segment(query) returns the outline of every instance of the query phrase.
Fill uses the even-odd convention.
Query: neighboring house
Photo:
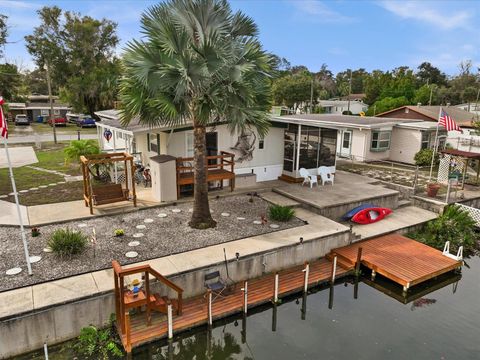
[[[463,104],[455,105],[455,107],[460,109],[474,114],[477,121],[480,120],[480,103],[467,103]]]
[[[50,109],[49,96],[45,95],[30,95],[26,103],[9,103],[9,114],[13,119],[18,114],[26,114],[30,121],[36,121],[39,115],[45,119],[49,118],[50,114]],[[69,105],[60,103],[57,96],[53,96],[53,117],[65,117],[67,113],[70,109]]]
[[[430,121],[436,125],[439,117],[440,108],[443,108],[454,121],[462,128],[463,133],[456,131],[450,131],[446,140],[449,145],[457,149],[467,151],[476,151],[480,152],[480,137],[476,136],[477,131],[474,127],[474,121],[478,120],[476,114],[465,110],[461,107],[455,106],[428,106],[418,105],[416,106],[403,106],[377,115],[377,117],[390,118],[397,118]],[[440,127],[440,131],[444,128]]]
[[[414,164],[414,156],[421,148],[433,147],[435,136],[436,124],[419,120],[392,119],[394,118],[382,119],[375,117],[366,117],[319,114],[304,114],[274,117],[274,121],[289,123],[289,128],[294,124],[300,126],[299,135],[306,129],[314,128],[320,129],[320,133],[333,130],[337,131],[336,146],[337,157],[349,158],[357,161],[373,161],[386,160]],[[444,148],[446,132],[439,131],[439,147]],[[300,146],[299,155],[310,147],[308,143]],[[300,157],[299,161],[300,167],[304,167],[305,161]],[[323,146],[318,152],[322,152]],[[301,141],[305,140],[300,136]]]
[[[319,100],[319,106],[323,108],[324,112],[328,114],[336,114],[341,115],[345,112],[349,110],[353,115],[357,115],[368,110],[368,105],[364,103],[360,100],[339,100],[333,99],[331,100]]]

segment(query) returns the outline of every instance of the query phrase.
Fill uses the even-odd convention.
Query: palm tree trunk
[[[216,226],[216,222],[212,218],[209,207],[207,175],[206,144],[206,130],[205,126],[194,124],[194,200],[193,213],[189,225],[194,228],[201,229],[211,228]]]

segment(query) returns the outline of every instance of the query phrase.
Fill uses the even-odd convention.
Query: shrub
[[[292,219],[295,214],[295,210],[292,208],[288,206],[275,205],[271,205],[269,208],[269,216],[272,220],[285,222],[290,220],[291,219]]]
[[[48,247],[57,255],[64,257],[70,257],[77,254],[83,252],[87,245],[88,241],[88,237],[80,232],[71,230],[69,228],[65,229],[58,229],[54,231],[50,238],[48,242]]]
[[[450,241],[450,251],[457,251],[460,246],[464,246],[464,250],[467,252],[474,250],[479,237],[475,229],[475,222],[467,212],[463,210],[457,205],[449,205],[438,218],[428,223],[423,230],[409,235],[413,238],[438,249],[442,250],[447,240]]]
[[[421,150],[415,154],[414,159],[416,165],[421,166],[430,166],[433,154],[433,149],[423,149]],[[435,155],[435,157],[434,164],[438,164],[439,160],[439,158],[438,151]]]
[[[78,341],[75,345],[77,352],[85,359],[102,359],[107,360],[113,358],[117,358],[122,357],[123,354],[117,340],[115,338],[114,326],[103,329],[98,329],[92,325],[81,329]]]
[[[125,233],[123,229],[117,229],[115,230],[114,231],[114,235],[117,237],[123,236]]]

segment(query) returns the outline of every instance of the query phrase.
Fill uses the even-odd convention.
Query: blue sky
[[[349,68],[359,68],[388,70],[401,65],[415,67],[424,61],[429,61],[451,75],[457,72],[459,63],[463,60],[472,60],[476,68],[480,65],[480,1],[360,1],[334,0],[330,1],[274,0],[232,0],[232,7],[243,11],[254,19],[259,27],[261,41],[267,50],[286,58],[294,65],[306,65],[310,70],[317,71],[324,62],[334,73]],[[33,63],[25,48],[23,37],[33,31],[33,27],[39,24],[35,10],[46,5],[57,5],[66,10],[72,10],[98,18],[105,17],[118,23],[118,32],[121,42],[119,53],[128,40],[140,37],[139,20],[142,12],[157,1],[116,1],[110,0],[78,1],[6,1],[0,0],[0,12],[9,16],[10,32],[9,43],[5,48],[7,61],[14,62],[24,68],[33,68]]]

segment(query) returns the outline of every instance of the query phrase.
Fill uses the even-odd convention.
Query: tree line
[[[10,63],[0,64],[0,87],[3,96],[7,101],[24,102],[27,94],[47,94],[46,69],[49,67],[54,95],[59,95],[61,100],[70,104],[76,112],[92,113],[96,111],[112,107],[118,95],[118,83],[122,73],[121,62],[116,53],[118,43],[117,24],[107,19],[97,19],[74,12],[64,11],[56,6],[46,6],[37,11],[41,22],[25,40],[27,50],[34,60],[36,67],[33,71],[21,71],[17,65]],[[365,93],[364,101],[369,105],[368,115],[373,115],[404,105],[424,104],[439,105],[466,103],[478,101],[480,86],[480,69],[475,69],[471,61],[463,61],[459,66],[458,73],[450,77],[429,62],[424,62],[414,69],[407,66],[401,66],[388,71],[378,70],[368,71],[363,68],[345,70],[335,74],[324,63],[316,73],[303,66],[293,66],[284,58],[275,55],[275,74],[272,80],[272,100],[275,105],[283,105],[293,109],[300,104],[309,104],[312,96],[314,111],[321,112],[321,108],[317,106],[317,100],[344,97],[350,94]],[[0,47],[8,42],[8,16],[0,14]]]
[[[321,112],[320,107],[315,107],[318,99],[322,100],[345,97],[350,94],[365,94],[364,101],[370,106],[367,115],[373,115],[405,105],[442,105],[478,102],[480,93],[480,68],[474,69],[471,61],[464,61],[459,64],[459,72],[453,76],[449,76],[428,62],[424,62],[415,69],[403,66],[388,71],[376,70],[369,72],[363,68],[357,69],[348,69],[335,74],[324,63],[318,72],[310,72],[306,66],[291,66],[287,59],[276,56],[276,76],[272,86],[273,100],[276,105],[283,105],[293,109],[302,103],[309,105],[312,97],[314,111]]]

